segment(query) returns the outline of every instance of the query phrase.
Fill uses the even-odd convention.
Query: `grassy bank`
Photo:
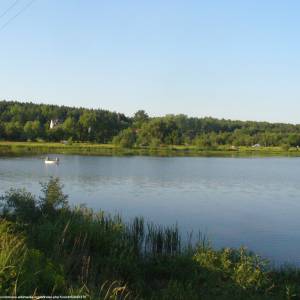
[[[256,156],[267,156],[280,155],[287,156],[289,155],[296,156],[300,155],[300,151],[296,148],[284,149],[281,147],[262,147],[256,148],[243,146],[234,148],[230,146],[220,146],[213,148],[201,148],[194,146],[184,146],[180,145],[162,146],[156,148],[146,147],[123,148],[110,144],[75,143],[67,144],[62,143],[34,142],[7,142],[2,141],[0,144],[0,155],[17,155],[52,154],[71,154],[94,155],[143,155],[166,156]]]
[[[1,198],[2,210],[0,224],[0,296],[37,295],[81,295],[91,299],[211,299],[299,299],[300,291],[299,282],[300,278],[299,269],[288,269],[274,270],[269,267],[267,262],[243,249],[225,249],[217,251],[202,239],[196,247],[182,242],[177,226],[165,228],[155,224],[145,224],[142,218],[136,218],[127,224],[118,216],[112,216],[102,212],[94,212],[83,207],[73,208],[68,207],[67,196],[63,194],[61,185],[57,179],[52,179],[42,186],[42,196],[38,198],[23,190],[11,190]]]

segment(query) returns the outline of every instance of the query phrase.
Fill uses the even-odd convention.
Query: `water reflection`
[[[246,158],[164,157],[109,157],[69,156],[59,155],[61,163],[57,165],[45,165],[40,157],[0,158],[0,193],[11,187],[25,187],[36,194],[40,191],[39,182],[45,181],[51,176],[59,176],[62,180],[73,204],[86,203],[90,208],[119,212],[126,218],[141,214],[149,220],[165,224],[178,223],[183,233],[192,230],[196,233],[199,229],[210,237],[216,247],[246,245],[253,250],[278,262],[282,262],[288,259],[300,265],[300,220],[298,216],[300,211],[300,183],[298,179],[300,162],[300,158]]]

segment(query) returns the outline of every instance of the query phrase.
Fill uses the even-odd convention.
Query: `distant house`
[[[251,146],[253,147],[251,148],[258,148],[262,146],[259,144],[255,144]]]
[[[50,129],[54,129],[55,127],[59,125],[59,120],[57,119],[52,120],[50,122],[50,126],[49,127]]]

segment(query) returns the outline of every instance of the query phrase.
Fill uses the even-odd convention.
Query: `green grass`
[[[184,243],[176,226],[165,227],[155,224],[146,224],[142,218],[135,218],[130,222],[125,222],[117,215],[111,215],[101,211],[95,212],[84,207],[70,208],[62,191],[62,187],[57,179],[52,178],[42,189],[43,195],[40,199],[22,190],[12,190],[1,197],[2,211],[0,226],[0,296],[37,295],[83,295],[91,299],[198,299],[202,300],[227,299],[251,299],[255,300],[300,299],[300,274],[297,268],[272,269],[266,261],[244,249],[227,249],[215,250],[204,240],[200,240],[196,246]]]
[[[291,148],[287,150],[280,147],[264,147],[256,148],[243,146],[234,148],[230,146],[221,146],[210,148],[203,148],[191,145],[186,146],[182,145],[168,145],[155,148],[147,147],[136,147],[129,149],[119,147],[113,144],[75,143],[69,144],[46,142],[14,142],[2,141],[0,144],[0,155],[27,155],[55,153],[56,154],[71,154],[94,155],[142,155],[165,156],[256,156],[291,155],[296,156],[300,155],[300,151],[295,148]]]
[[[0,220],[0,282],[0,291],[4,294],[9,294],[13,296],[15,295],[18,288],[18,279],[26,253],[26,247],[24,241],[24,237],[18,234],[14,234],[11,229],[12,225],[8,222]]]

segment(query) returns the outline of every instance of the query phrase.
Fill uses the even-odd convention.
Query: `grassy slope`
[[[234,155],[238,156],[249,155],[300,155],[300,151],[295,148],[291,148],[288,150],[284,150],[280,147],[262,147],[258,148],[246,147],[239,147],[235,149],[232,149],[228,146],[221,146],[212,149],[198,148],[195,146],[186,146],[180,145],[164,146],[156,148],[142,147],[138,147],[130,149],[124,149],[111,144],[74,143],[67,145],[62,143],[42,142],[12,142],[2,141],[0,144],[0,154],[45,154],[49,153],[66,154],[79,154],[102,155],[164,155],[185,156],[218,155]]]

